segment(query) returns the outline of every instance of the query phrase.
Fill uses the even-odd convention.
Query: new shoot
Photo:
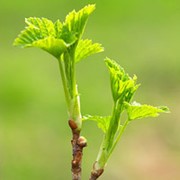
[[[81,130],[82,126],[82,117],[80,107],[80,99],[77,86],[76,77],[76,70],[75,65],[82,60],[89,56],[93,54],[98,53],[103,51],[103,47],[98,43],[94,43],[89,39],[82,39],[83,32],[84,32],[87,21],[90,15],[95,9],[95,5],[88,5],[83,8],[77,12],[74,10],[67,15],[64,22],[58,20],[54,23],[50,20],[46,18],[40,18],[34,17],[26,18],[24,22],[28,25],[25,28],[14,41],[14,46],[19,46],[24,48],[29,47],[36,47],[42,49],[47,52],[54,56],[57,61],[59,65],[60,72],[66,100],[68,112],[69,125],[72,131],[72,147],[73,151],[72,170],[72,178],[75,180],[79,180],[81,177],[81,167],[82,151],[86,144],[86,139],[80,135]]]

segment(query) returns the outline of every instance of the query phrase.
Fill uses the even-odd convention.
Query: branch
[[[81,165],[83,153],[83,148],[87,146],[87,143],[85,138],[81,136],[80,135],[80,130],[77,130],[77,126],[73,120],[69,120],[69,125],[72,131],[72,138],[71,142],[72,146],[72,152],[73,158],[71,164],[72,170],[71,168],[72,174],[72,180],[81,180]]]

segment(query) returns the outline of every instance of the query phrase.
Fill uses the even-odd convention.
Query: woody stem
[[[71,142],[72,146],[72,154],[73,158],[71,163],[72,179],[73,180],[81,180],[81,167],[83,152],[83,148],[87,146],[86,139],[84,137],[80,136],[80,132],[81,131],[77,130],[77,127],[74,121],[73,120],[69,120],[69,125],[72,131],[72,138]]]

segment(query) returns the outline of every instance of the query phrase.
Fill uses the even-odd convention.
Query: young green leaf
[[[54,27],[53,23],[49,20],[45,18],[41,18],[31,17],[25,19],[25,22],[28,26],[19,34],[18,38],[15,39],[14,44],[14,45],[18,46],[27,47],[33,46],[33,43],[39,40],[46,38],[50,36],[54,37],[55,35],[55,31],[53,31]]]
[[[77,62],[78,62],[83,59],[93,54],[101,52],[104,50],[102,46],[100,45],[102,44],[96,43],[92,43],[92,41],[88,39],[84,39],[86,40],[80,40],[76,49],[75,60]]]
[[[136,84],[137,78],[135,75],[132,79],[127,73],[126,73],[122,67],[113,60],[108,58],[106,58],[105,61],[107,67],[108,67],[110,74],[111,88],[114,101],[117,102],[119,99],[121,104],[122,103],[125,101],[129,102],[131,99],[136,90],[138,89],[139,85]]]
[[[73,33],[65,32],[63,34],[62,28],[62,24],[58,20],[54,25],[53,22],[45,18],[41,18],[31,17],[30,18],[26,18],[25,21],[28,26],[23,30],[15,40],[14,43],[15,46],[28,47],[37,47],[42,49],[48,52],[54,56],[59,59],[60,55],[72,44],[76,41],[76,37],[71,34]]]
[[[156,107],[149,105],[142,105],[136,102],[131,103],[133,104],[125,103],[125,106],[127,110],[128,118],[131,122],[131,120],[139,119],[147,117],[156,117],[160,114],[159,113],[165,112],[165,113],[169,112],[169,109],[168,108],[164,106],[160,107]]]
[[[66,50],[67,46],[63,40],[61,39],[56,39],[53,37],[49,37],[33,42],[32,45],[33,47],[37,47],[42,49],[48,52],[57,58],[59,58],[62,53]]]
[[[86,115],[88,116],[83,116],[83,120],[85,121],[89,120],[87,121],[93,121],[97,122],[97,126],[105,133],[107,132],[109,126],[110,120],[110,116],[105,117],[101,116],[96,116]]]
[[[82,35],[87,21],[89,16],[95,9],[95,5],[88,5],[86,6],[79,11],[77,13],[75,10],[69,13],[66,17],[65,22],[63,26],[66,26],[69,30],[69,31],[74,33],[78,39],[80,39]]]

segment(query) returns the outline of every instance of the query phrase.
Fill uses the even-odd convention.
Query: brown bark
[[[77,126],[73,120],[69,120],[69,125],[72,131],[72,138],[71,142],[72,146],[72,152],[73,158],[71,163],[72,179],[73,180],[81,180],[81,165],[83,152],[83,148],[87,146],[87,143],[85,138],[81,136],[80,137],[80,132],[81,131],[77,130]]]

